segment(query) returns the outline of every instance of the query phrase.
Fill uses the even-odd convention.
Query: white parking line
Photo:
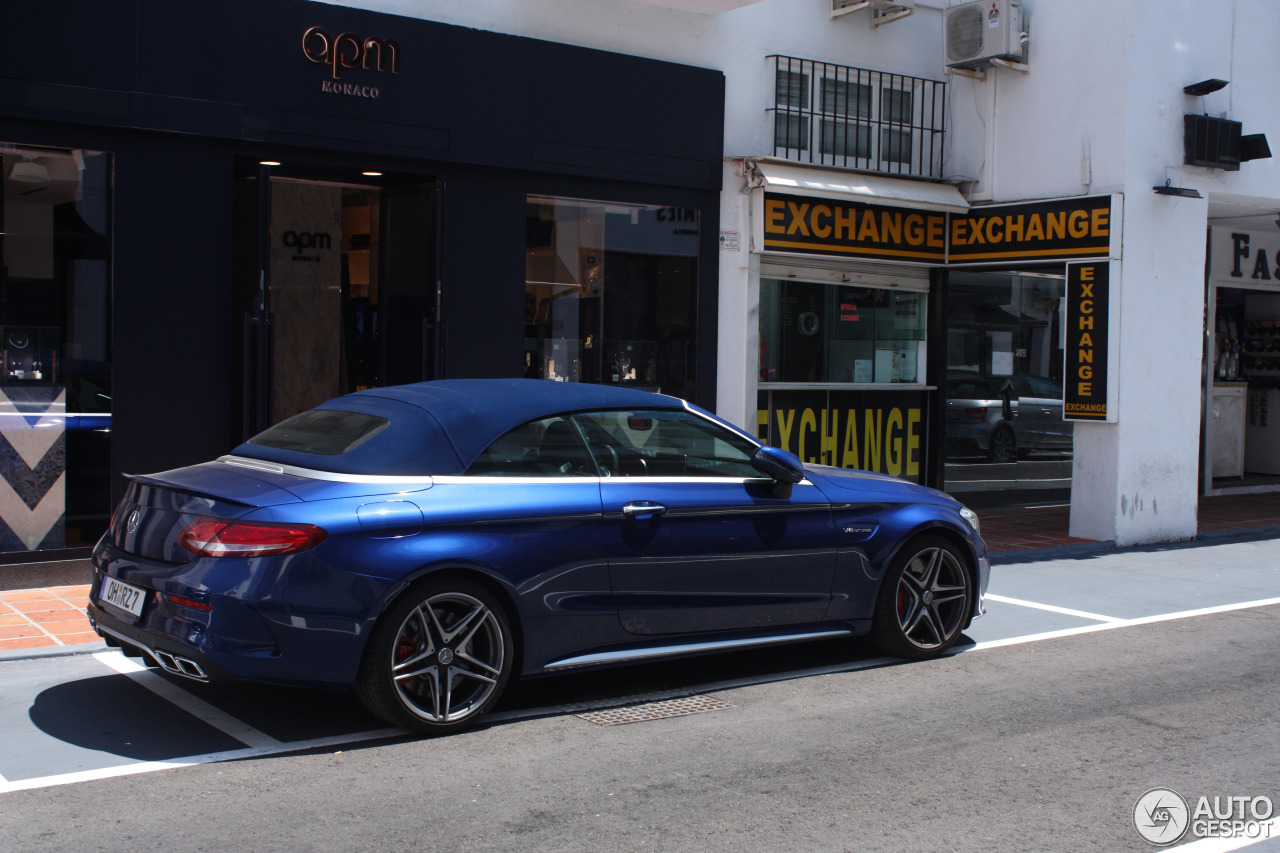
[[[1149,624],[1228,612],[1276,605],[1280,603],[1280,597],[1272,598],[1158,615],[1078,627],[1010,638],[980,642],[963,648],[966,650],[982,650],[1095,632],[1105,630]]]
[[[141,686],[249,747],[268,750],[282,747],[282,742],[265,734],[188,692],[116,651],[94,653],[94,658],[116,672],[126,676]]]
[[[1260,837],[1252,838],[1205,838],[1169,849],[1189,853],[1227,853],[1267,841],[1271,841],[1280,838],[1280,817],[1264,822],[1260,822],[1258,826]]]
[[[281,743],[277,748],[250,748],[186,757],[169,761],[143,762],[84,771],[0,783],[0,794],[14,791],[35,789],[179,768],[231,760],[262,757],[280,753],[301,751],[362,742],[409,734],[406,730],[392,728],[350,735],[339,735],[291,743]]]
[[[1044,610],[1065,615],[1075,616],[1103,622],[1124,622],[1124,619],[1040,603],[988,593],[984,598],[987,600]]]

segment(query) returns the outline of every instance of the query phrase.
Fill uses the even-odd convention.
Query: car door
[[[1055,448],[1070,447],[1072,443],[1073,425],[1063,420],[1063,394],[1061,386],[1046,378],[1035,376],[1026,376],[1026,382],[1030,388],[1032,397],[1027,402],[1038,411],[1038,446],[1044,448]]]
[[[604,561],[598,472],[578,432],[569,419],[557,416],[525,423],[497,439],[473,461],[464,477],[434,477],[431,538],[445,553],[460,554],[492,568],[513,585],[521,613],[543,615],[554,613],[579,617],[592,612],[612,613],[607,565]]]
[[[600,411],[574,416],[600,468],[604,536],[612,587],[624,630],[643,635],[751,629],[821,621],[830,601],[836,553],[836,538],[828,499],[808,481],[795,485],[786,496],[749,464],[756,446],[746,438],[701,415],[687,410]]]

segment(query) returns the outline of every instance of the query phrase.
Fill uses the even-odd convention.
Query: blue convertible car
[[[990,568],[975,514],[940,492],[869,472],[810,466],[679,399],[629,389],[534,380],[448,380],[364,391],[333,400],[272,427],[218,460],[149,476],[134,476],[92,558],[96,569],[88,615],[107,642],[174,675],[202,681],[232,677],[284,684],[353,689],[372,711],[390,723],[433,733],[469,725],[495,703],[509,679],[672,656],[866,633],[888,655],[920,659],[946,651],[981,609]]]

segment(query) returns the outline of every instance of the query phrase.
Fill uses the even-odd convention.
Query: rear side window
[[[558,416],[524,424],[498,439],[477,458],[467,473],[481,476],[546,477],[599,476],[598,472],[577,430],[568,418]]]
[[[390,421],[382,417],[356,412],[328,410],[311,410],[289,418],[250,439],[249,444],[284,450],[331,456],[344,454],[363,444],[388,426]]]

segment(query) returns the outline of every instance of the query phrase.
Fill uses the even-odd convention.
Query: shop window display
[[[695,389],[695,328],[699,214],[696,209],[535,196],[528,201],[525,300],[525,377],[633,386],[691,399]]]
[[[110,155],[100,152],[42,148],[0,143],[0,353],[4,374],[0,389],[0,552],[21,552],[91,545],[105,528],[109,513],[111,406],[110,356]]]
[[[923,383],[927,294],[883,288],[857,287],[765,278],[761,282],[760,345],[760,381],[767,383],[855,383],[860,384]]]

